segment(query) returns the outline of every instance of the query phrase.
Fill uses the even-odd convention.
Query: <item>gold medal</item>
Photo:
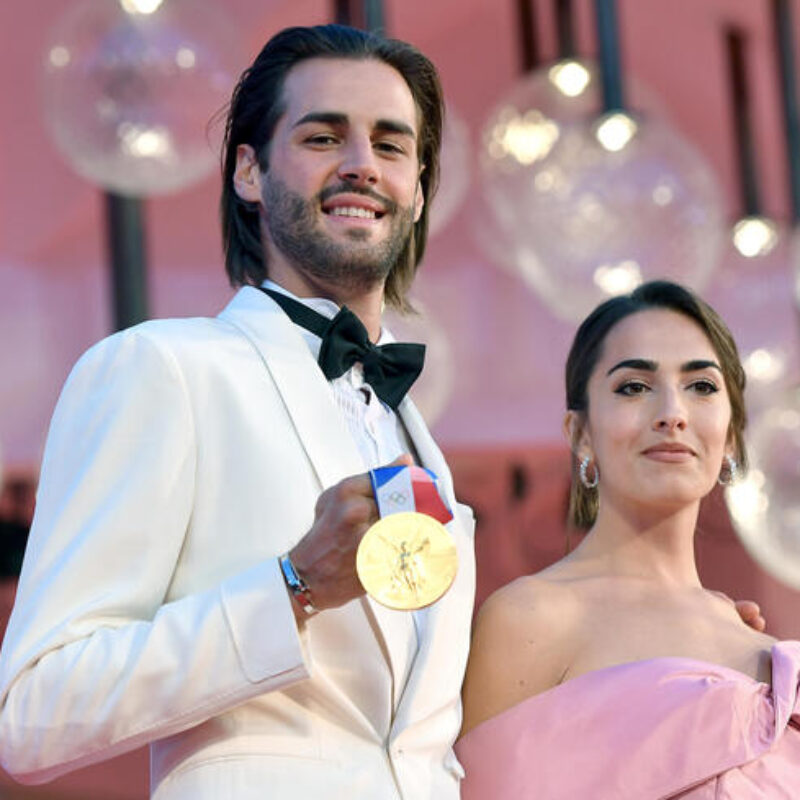
[[[457,551],[453,539],[442,524],[432,517],[418,512],[397,512],[383,518],[370,527],[360,542],[356,558],[356,570],[363,587],[375,600],[390,608],[398,610],[415,610],[431,604],[440,598],[451,585],[457,571]]]

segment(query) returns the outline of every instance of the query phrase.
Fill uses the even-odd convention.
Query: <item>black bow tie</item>
[[[260,287],[283,309],[293,322],[322,338],[318,362],[328,381],[338,378],[350,369],[355,362],[362,362],[364,378],[382,401],[395,410],[422,370],[424,362],[425,346],[421,344],[405,343],[393,343],[377,346],[370,342],[365,327],[354,313],[344,305],[332,320],[279,292]]]

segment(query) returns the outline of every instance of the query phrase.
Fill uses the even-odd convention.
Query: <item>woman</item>
[[[718,482],[729,483],[744,466],[744,374],[729,330],[709,306],[680,286],[657,281],[600,305],[580,326],[568,358],[566,432],[576,459],[570,513],[574,525],[590,530],[571,554],[538,574],[512,582],[486,600],[477,619],[464,689],[465,720],[457,752],[465,767],[464,800],[501,797],[636,800],[656,798],[786,798],[800,796],[800,642],[779,642],[745,625],[730,602],[701,587],[694,558],[693,539],[700,502]]]

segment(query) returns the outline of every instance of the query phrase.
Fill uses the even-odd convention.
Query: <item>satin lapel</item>
[[[441,479],[449,504],[455,501],[453,487],[452,478],[443,455],[433,439],[419,411],[410,398],[406,397],[400,404],[398,411],[402,421],[415,447],[422,466],[432,470]]]
[[[252,342],[278,387],[303,446],[323,488],[327,488],[348,476],[365,472],[365,467],[357,447],[332,397],[330,386],[311,355],[305,342],[279,306],[261,291],[252,287],[244,287],[239,292],[219,317],[237,328]],[[398,624],[394,613],[368,598],[363,605],[366,613],[373,616],[376,637],[393,675],[397,675],[397,652],[406,645],[407,627]]]
[[[400,659],[399,652],[405,651],[409,636],[414,634],[414,625],[420,649],[426,638],[427,619],[430,609],[423,609],[413,613],[413,625],[408,625],[412,621],[401,613],[389,610],[367,595],[367,602],[384,637],[385,644],[393,667],[394,683],[394,709],[398,708],[405,693],[406,688],[411,679],[410,673],[405,686],[398,685],[398,666]],[[438,475],[445,475],[445,490],[448,496],[448,502],[452,502],[452,482],[443,457],[428,431],[420,414],[409,398],[405,398],[398,409],[399,413],[423,466],[430,468]],[[419,660],[419,650],[412,669],[413,673]]]
[[[323,488],[327,488],[348,476],[364,472],[364,465],[357,448],[332,397],[330,386],[314,360],[304,340],[279,306],[261,291],[252,287],[245,287],[239,291],[219,317],[240,330],[254,346],[277,385],[302,444]]]
[[[415,723],[429,719],[458,696],[466,663],[475,584],[474,557],[474,520],[469,509],[456,503],[451,475],[444,458],[413,403],[406,397],[399,409],[403,422],[417,449],[422,465],[434,471],[441,480],[447,500],[455,516],[447,526],[456,543],[459,561],[458,572],[454,584],[442,598],[431,606],[414,613],[419,637],[419,650],[397,713],[392,736],[401,738]]]

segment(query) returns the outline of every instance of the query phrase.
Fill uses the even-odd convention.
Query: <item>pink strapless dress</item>
[[[578,677],[524,701],[475,727],[455,745],[467,775],[462,784],[462,800],[526,799],[545,800],[649,800],[680,797],[695,800],[800,799],[800,642],[786,641],[772,647],[772,688],[730,668],[686,658],[658,658],[605,668]]]

